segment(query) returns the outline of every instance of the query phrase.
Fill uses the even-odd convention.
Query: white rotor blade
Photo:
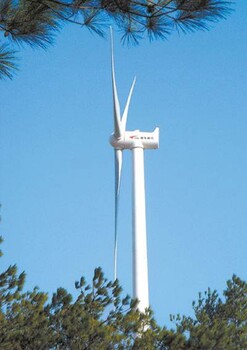
[[[126,129],[127,118],[128,114],[129,106],[131,99],[131,98],[135,84],[136,80],[136,76],[134,79],[131,87],[130,90],[125,107],[124,112],[122,118],[121,124],[122,128],[122,132],[124,133]]]
[[[114,280],[116,280],[117,276],[117,258],[118,238],[118,214],[119,204],[120,184],[121,180],[122,160],[122,150],[116,149],[115,150],[115,233],[114,252]]]
[[[115,76],[114,60],[113,41],[113,34],[112,29],[110,26],[111,42],[111,55],[112,75],[112,82],[113,94],[114,114],[114,134],[116,138],[120,138],[121,136],[121,121],[120,106],[117,91]]]

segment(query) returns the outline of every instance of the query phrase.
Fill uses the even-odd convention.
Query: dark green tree
[[[165,327],[158,326],[153,317],[152,311],[147,309],[145,313],[140,313],[137,308],[137,300],[131,300],[130,296],[123,297],[121,288],[118,281],[112,282],[107,280],[100,268],[95,269],[94,275],[91,283],[87,284],[83,276],[75,285],[79,295],[74,299],[64,288],[58,288],[49,301],[47,293],[41,292],[37,287],[30,291],[24,292],[25,273],[18,274],[16,266],[12,265],[5,271],[0,274],[0,350],[112,350],[116,349],[121,350],[247,350],[247,283],[234,275],[228,284],[221,298],[216,291],[207,290],[204,295],[200,294],[198,301],[193,303],[194,317],[181,316],[171,317],[176,324],[176,330],[169,330]]]
[[[177,318],[177,332],[187,335],[186,349],[191,350],[242,350],[247,349],[247,283],[242,280],[238,277],[233,275],[232,279],[227,282],[227,287],[223,294],[223,298],[220,298],[217,292],[209,289],[203,295],[199,294],[199,301],[193,304],[195,318],[183,316],[181,320],[179,316]]]
[[[141,349],[145,350],[158,349],[166,349],[173,350],[178,349],[175,345],[185,341],[181,335],[177,337],[176,333],[159,327],[153,318],[152,311],[148,309],[145,314],[140,313],[136,307],[138,302],[127,296],[122,298],[122,290],[118,281],[112,282],[107,280],[100,268],[95,269],[91,285],[87,284],[83,276],[75,285],[79,295],[74,302],[71,295],[64,288],[58,288],[49,303],[47,293],[41,292],[37,287],[30,292],[24,292],[25,273],[18,275],[16,265],[10,267],[0,275],[0,338],[1,350],[78,350],[88,349],[92,350],[129,349]]]
[[[122,298],[121,295],[122,289],[119,285],[119,281],[111,282],[106,279],[101,269],[95,269],[92,285],[87,285],[83,277],[76,285],[79,295],[76,301],[72,303],[72,297],[65,290],[61,288],[53,295],[52,302],[48,306],[50,317],[50,323],[53,329],[55,342],[53,346],[58,349],[78,349],[82,350],[91,349],[97,350],[106,349],[106,350],[117,349],[121,350],[128,349],[137,349],[148,350],[161,349],[178,350],[177,345],[183,344],[185,340],[184,336],[168,330],[165,328],[161,329],[156,323],[153,317],[151,310],[146,310],[145,314],[140,313],[137,308],[137,300],[131,300],[129,296]]]
[[[8,269],[0,274],[0,346],[1,350],[42,349],[43,344],[48,343],[50,338],[49,331],[49,322],[48,315],[44,307],[48,297],[46,293],[41,292],[36,288],[30,292],[23,292],[24,285],[26,276],[24,272],[18,275],[16,265],[11,265]]]
[[[102,36],[105,30],[110,24],[118,27],[123,33],[122,40],[135,44],[147,34],[150,40],[158,38],[165,39],[174,30],[185,31],[194,31],[198,29],[208,30],[211,23],[226,17],[230,10],[230,1],[220,0],[108,0],[0,0],[0,28],[2,35],[0,46],[0,78],[11,77],[13,71],[16,67],[13,62],[13,58],[14,54],[8,45],[12,44],[27,44],[33,46],[46,47],[53,42],[54,36],[60,27],[68,23],[72,23],[84,26]]]

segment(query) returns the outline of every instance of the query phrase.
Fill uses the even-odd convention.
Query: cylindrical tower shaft
[[[133,147],[132,151],[133,155],[133,297],[139,299],[138,309],[143,313],[149,306],[149,299],[148,276],[147,242],[146,229],[146,218],[145,195],[144,165],[144,151],[141,143]]]

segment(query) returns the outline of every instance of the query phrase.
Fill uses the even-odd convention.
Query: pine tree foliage
[[[15,61],[15,51],[13,51],[7,44],[4,44],[0,45],[0,78],[12,78],[13,74],[14,71],[18,69],[17,68]]]
[[[170,330],[157,324],[150,309],[144,313],[140,313],[137,308],[137,301],[132,299],[128,296],[123,297],[121,288],[118,281],[113,282],[106,279],[101,269],[96,267],[91,283],[87,284],[83,277],[75,283],[77,295],[74,301],[72,297],[64,288],[58,288],[51,298],[36,287],[31,291],[24,291],[25,273],[18,274],[16,265],[12,265],[5,271],[0,274],[0,350],[7,350],[148,350],[247,350],[247,283],[235,275],[228,282],[221,298],[216,291],[209,289],[203,294],[199,294],[199,300],[193,303],[194,317],[180,316],[173,316],[172,319],[175,323],[175,330]]]
[[[215,22],[227,16],[231,11],[231,2],[224,0],[62,0],[0,0],[0,29],[2,33],[2,37],[1,41],[9,40],[18,45],[26,44],[45,48],[54,41],[54,37],[59,30],[59,28],[67,23],[73,23],[85,27],[101,36],[105,35],[105,30],[111,25],[118,27],[122,32],[122,41],[134,44],[147,35],[150,40],[157,39],[166,39],[169,34],[175,30],[185,32],[194,31],[198,29],[208,30],[211,22]],[[13,54],[0,42],[1,48],[0,55],[0,78],[12,76],[12,71],[15,67],[12,62]]]
[[[223,294],[222,298],[218,295],[217,291],[209,289],[203,294],[200,293],[198,301],[193,303],[195,318],[183,316],[182,318],[179,316],[172,318],[177,320],[177,329],[180,333],[187,334],[188,339],[186,349],[191,350],[205,349],[206,350],[242,350],[247,349],[247,283],[235,275],[233,275],[232,279],[227,282],[227,287]]]
[[[69,293],[63,288],[58,288],[49,302],[47,293],[42,292],[36,287],[31,291],[23,292],[25,273],[18,275],[16,266],[12,265],[0,275],[0,350],[78,350],[89,349],[93,350],[134,349],[150,350],[159,348],[159,344],[166,344],[168,337],[171,344],[177,342],[176,333],[159,328],[153,318],[152,311],[148,310],[143,314],[136,309],[137,301],[132,299],[128,296],[122,297],[122,289],[117,280],[113,282],[107,280],[100,268],[95,269],[94,275],[91,284],[87,284],[83,277],[74,284],[79,294],[75,301]],[[160,347],[160,349],[176,350],[176,346],[172,348]]]

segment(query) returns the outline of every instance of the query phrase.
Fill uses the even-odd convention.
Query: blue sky
[[[152,131],[156,125],[160,127],[160,150],[145,152],[150,301],[159,324],[167,324],[171,313],[191,314],[191,302],[209,286],[222,292],[226,281],[235,273],[246,280],[247,213],[247,117],[247,53],[246,0],[235,3],[235,12],[225,21],[220,21],[210,32],[199,32],[189,35],[171,35],[167,41],[150,43],[146,40],[137,47],[123,47],[115,33],[116,72],[120,99],[124,105],[133,76],[138,77],[130,109],[127,127],[130,131],[139,128],[144,131]],[[113,151],[108,141],[113,128],[109,41],[90,34],[86,29],[69,26],[58,37],[55,45],[47,51],[23,49],[20,55],[20,71],[13,81],[1,81],[0,128],[0,190],[2,207],[1,214],[2,218],[1,233],[5,239],[3,249],[5,254],[1,261],[3,268],[16,262],[20,270],[27,271],[27,288],[37,286],[51,294],[61,285],[74,294],[74,282],[82,275],[90,281],[95,267],[101,266],[110,279],[113,275],[114,177]],[[125,293],[132,293],[131,258],[131,154],[126,150],[124,157],[120,210],[119,277]]]

